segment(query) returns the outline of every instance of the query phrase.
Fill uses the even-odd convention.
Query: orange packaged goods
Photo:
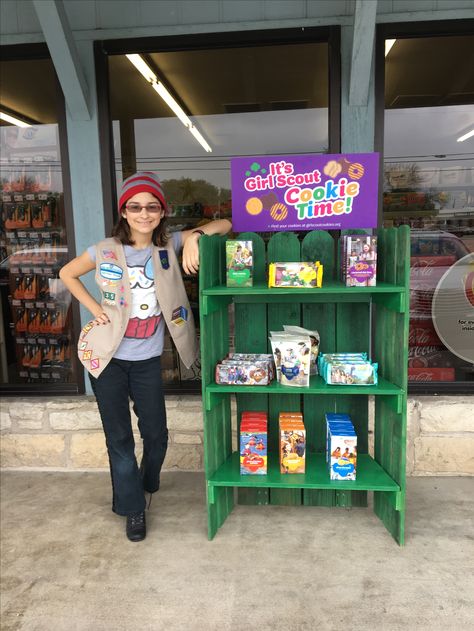
[[[260,412],[244,411],[242,415],[240,429],[240,471],[241,475],[267,475],[267,441],[268,433],[267,416],[266,412]]]
[[[280,449],[280,471],[284,474],[290,474],[305,473],[306,434],[305,428],[303,422],[303,415],[299,412],[280,412],[279,417]]]

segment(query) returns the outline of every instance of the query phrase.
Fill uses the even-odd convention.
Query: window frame
[[[76,257],[76,242],[75,238],[71,183],[71,174],[68,147],[65,99],[56,72],[53,61],[46,44],[37,43],[35,44],[25,44],[5,45],[0,47],[0,56],[2,61],[35,61],[41,59],[47,59],[51,61],[56,83],[56,98],[58,134],[61,160],[65,224],[68,251],[70,258]],[[74,371],[77,377],[76,381],[71,384],[22,384],[0,383],[0,396],[13,396],[20,395],[24,396],[57,395],[85,395],[85,385],[84,372],[75,351],[76,344],[81,328],[80,311],[78,302],[72,299],[71,308],[72,317],[71,336],[71,361],[74,365]]]
[[[100,156],[102,175],[103,201],[105,212],[105,225],[107,233],[111,231],[116,214],[117,202],[114,160],[112,123],[110,115],[108,56],[117,54],[136,53],[167,52],[189,50],[229,48],[307,43],[328,43],[328,153],[339,153],[341,146],[341,45],[340,26],[256,30],[185,35],[107,40],[94,41],[97,92],[99,137],[101,150]],[[164,394],[201,394],[201,380],[164,385]]]
[[[379,224],[382,225],[383,217],[383,179],[384,157],[384,127],[385,105],[385,39],[401,39],[474,35],[474,20],[467,20],[431,21],[415,22],[385,23],[376,25],[375,60],[375,136],[374,140],[375,148],[380,154],[379,218]],[[421,383],[408,381],[408,395],[472,395],[474,391],[474,383],[466,381],[462,382],[431,382]]]

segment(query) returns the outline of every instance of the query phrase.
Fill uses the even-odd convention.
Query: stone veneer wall
[[[1,464],[3,468],[73,470],[108,469],[108,462],[99,414],[93,397],[80,396],[75,398],[37,398],[33,399],[3,398],[1,405]],[[460,397],[419,397],[409,399],[408,414],[407,475],[474,475],[474,397]],[[203,471],[203,436],[201,402],[198,396],[167,396],[166,401],[170,439],[168,452],[164,465],[165,470]],[[135,423],[138,453],[141,443],[136,425],[136,419],[132,413]]]

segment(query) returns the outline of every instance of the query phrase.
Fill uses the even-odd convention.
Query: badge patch
[[[188,318],[188,311],[183,305],[172,311],[172,318],[171,320],[175,325],[180,326],[184,325]]]
[[[99,367],[99,359],[95,358],[90,360],[90,368],[93,369],[98,369]]]
[[[103,279],[101,282],[102,286],[107,287],[115,287],[118,285],[118,281],[113,280],[109,280]]]
[[[119,266],[112,263],[100,263],[100,276],[107,279],[116,281],[120,280],[123,276],[123,270]]]
[[[115,299],[115,293],[106,291],[103,292],[104,298],[106,298],[107,300],[114,301]]]
[[[83,327],[82,332],[85,334],[90,331],[93,327],[93,325],[89,323],[90,324],[87,324]]]
[[[87,348],[87,344],[89,343],[86,342],[81,342],[79,347],[81,351],[82,350],[85,350]]]
[[[103,250],[102,252],[103,258],[107,259],[116,260],[117,260],[117,257],[114,251],[110,250]]]
[[[92,350],[85,350],[82,357],[83,361],[86,360],[90,360],[92,356]]]
[[[169,264],[168,251],[166,250],[160,250],[159,253],[160,261],[163,268],[163,269],[167,269],[169,268]]]

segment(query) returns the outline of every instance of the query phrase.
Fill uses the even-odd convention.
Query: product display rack
[[[295,233],[275,233],[266,246],[261,236],[251,233],[240,234],[237,238],[254,242],[254,287],[226,288],[225,238],[203,236],[200,241],[200,316],[205,468],[207,485],[208,536],[211,540],[234,507],[236,488],[238,503],[358,507],[367,505],[367,491],[374,491],[374,511],[401,546],[404,542],[406,410],[408,337],[410,234],[408,226],[378,230],[377,287],[346,287],[338,280],[337,243],[329,233],[322,231],[309,232],[300,243]],[[220,385],[215,383],[214,367],[229,351],[229,306],[232,302],[235,310],[235,352],[269,353],[268,331],[281,330],[285,323],[319,330],[321,338],[320,352],[366,352],[379,366],[379,381],[377,386],[328,386],[319,375],[311,378],[309,388],[293,388],[274,382],[267,386]],[[240,475],[237,443],[232,433],[231,397],[236,395],[238,420],[243,410],[266,410],[269,416],[268,475]],[[358,438],[357,480],[353,481],[330,481],[325,462],[326,412],[350,413]],[[307,434],[306,474],[279,474],[278,415],[279,411],[302,411]],[[324,267],[323,287],[318,289],[267,288],[267,264],[271,261],[307,261],[320,260]],[[369,400],[375,399],[373,428],[369,428]],[[374,432],[373,455],[369,455],[369,433]]]

